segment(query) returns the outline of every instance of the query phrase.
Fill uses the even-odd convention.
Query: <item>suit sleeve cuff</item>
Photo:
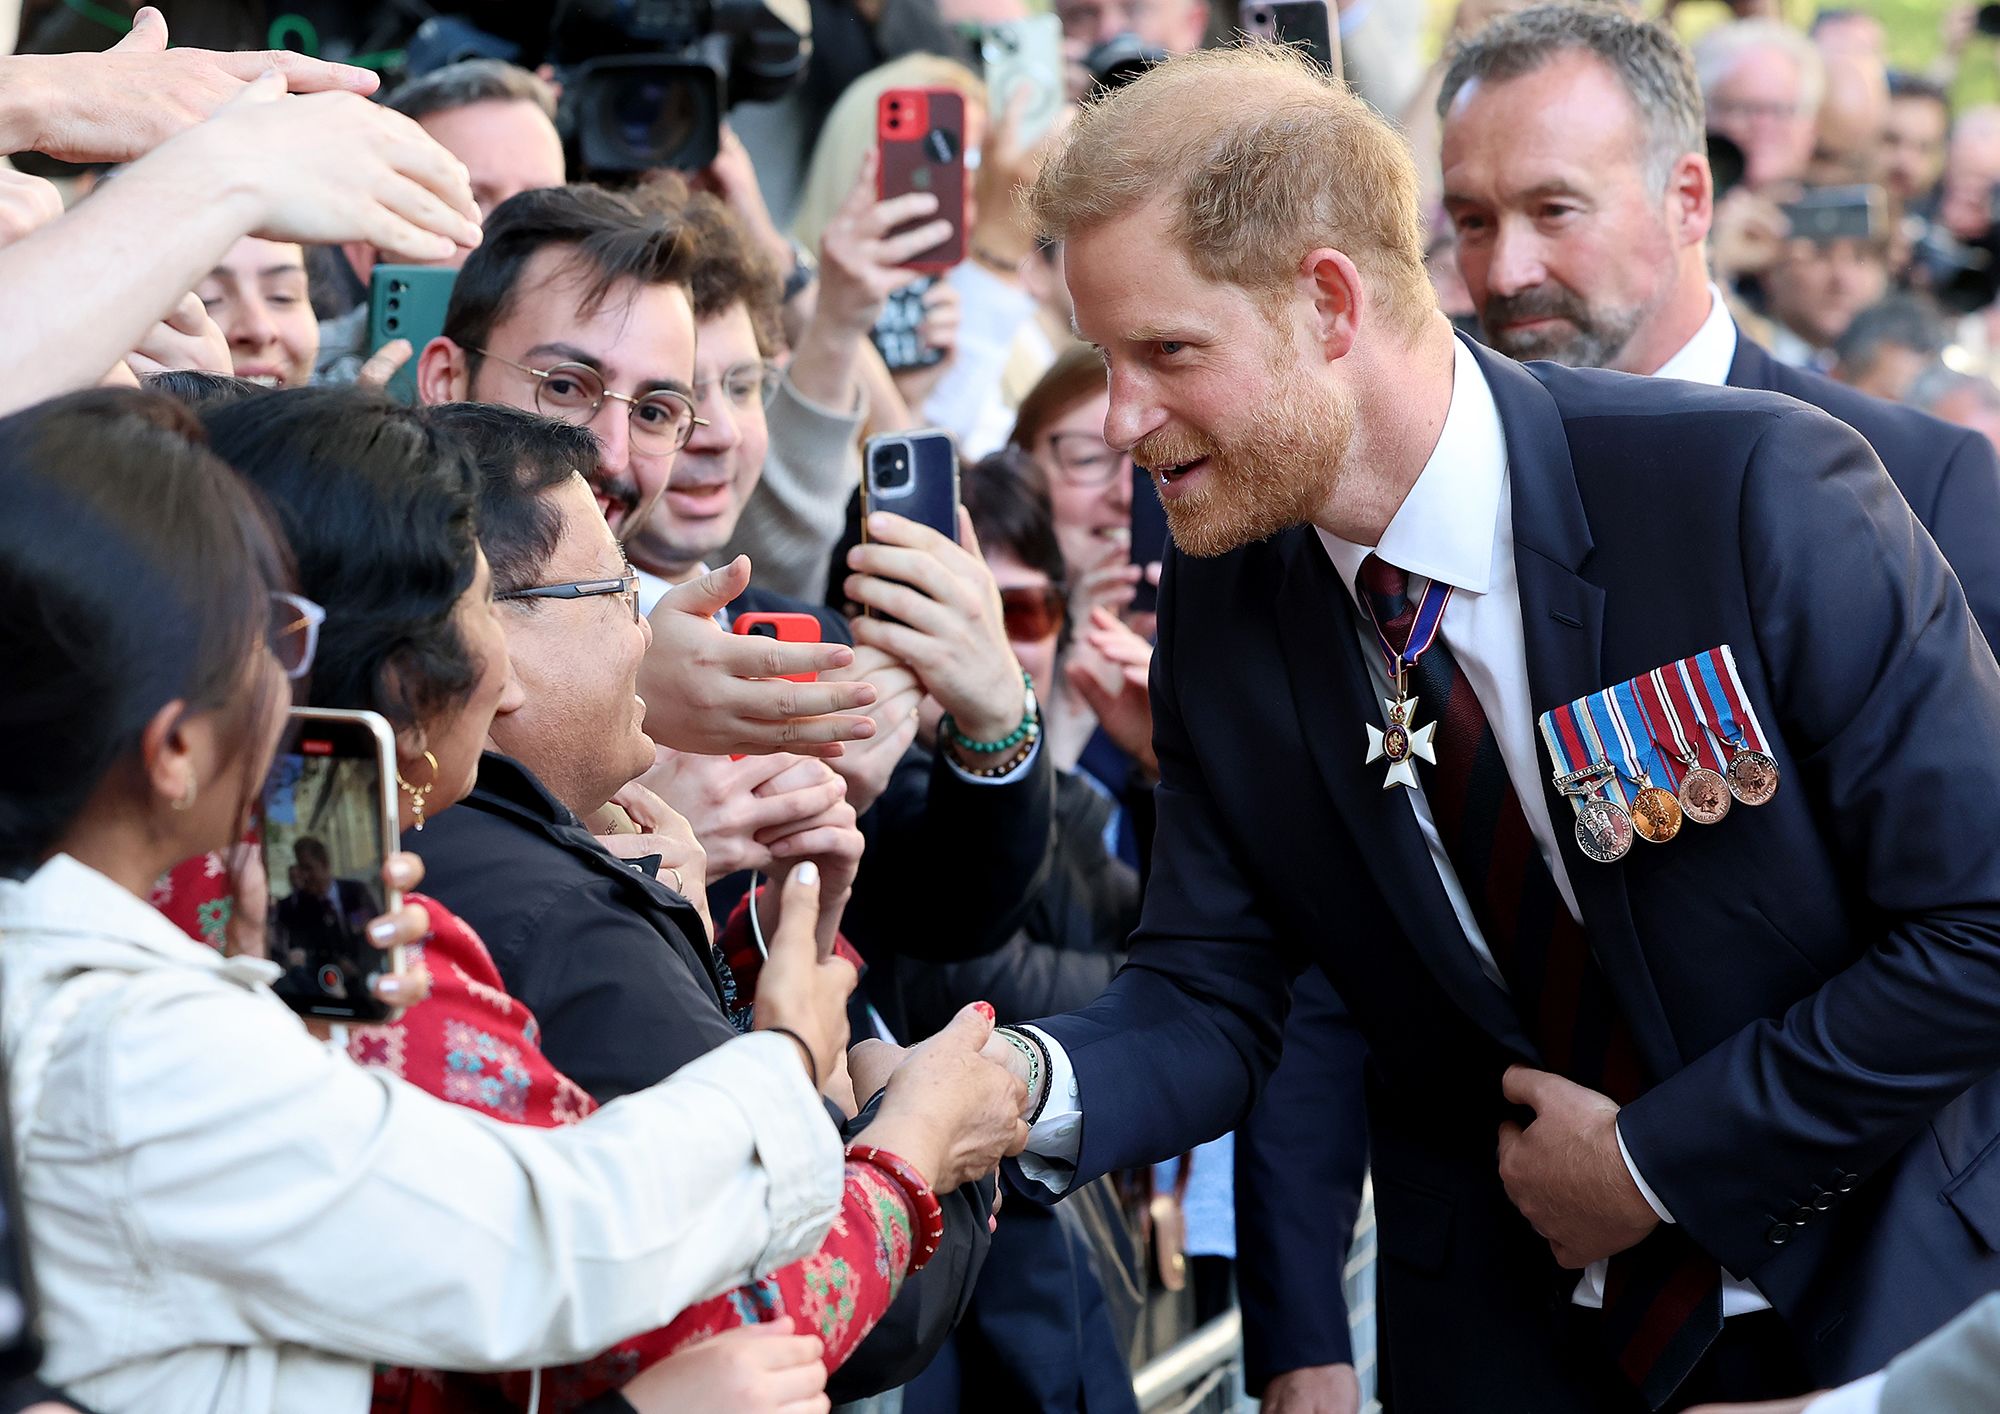
[[[1058,1195],[1067,1192],[1073,1181],[1081,1142],[1082,1119],[1079,1088],[1070,1059],[1061,1044],[1041,1028],[1024,1025],[1021,1029],[1039,1038],[1047,1049],[1050,1063],[1046,1101],[1042,1113],[1030,1130],[1027,1146],[1019,1159],[1020,1173]]]
[[[1879,1371],[1852,1383],[1833,1390],[1809,1403],[1802,1414],[1879,1414],[1882,1392],[1886,1379],[1886,1372]]]
[[[1620,1154],[1630,1176],[1645,1200],[1663,1223],[1673,1225],[1676,1221],[1641,1174],[1626,1146],[1623,1136],[1613,1124]]]

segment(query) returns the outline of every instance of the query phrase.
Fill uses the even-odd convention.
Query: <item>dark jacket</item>
[[[1608,867],[1591,862],[1558,830],[1585,929],[1653,1081],[1618,1121],[1632,1159],[1688,1238],[1772,1300],[1814,1380],[1831,1385],[1876,1368],[2000,1280],[2000,852],[2000,671],[1937,547],[1857,432],[1788,397],[1506,361],[1475,349],[1504,424],[1531,707],[1536,713],[1691,653],[1729,643],[1785,780],[1771,802]],[[1168,556],[1154,675],[1161,784],[1154,873],[1128,966],[1093,1006],[1044,1023],[1074,1062],[1084,1114],[1077,1179],[1169,1155],[1236,1124],[1275,1062],[1289,981],[1308,962],[1324,969],[1366,1041],[1386,1372],[1403,1410],[1593,1409],[1564,1353],[1564,1275],[1502,1191],[1493,1155],[1503,1067],[1538,1057],[1507,995],[1486,977],[1466,942],[1409,805],[1363,767],[1358,728],[1380,710],[1339,577],[1309,526],[1212,560]],[[1551,787],[1524,805],[1567,821],[1570,807]]]
[[[425,891],[465,920],[486,944],[509,991],[535,1014],[549,1060],[602,1103],[656,1083],[737,1035],[724,1007],[735,981],[705,937],[695,909],[643,863],[617,860],[521,763],[490,751],[482,757],[478,783],[468,799],[403,840],[426,861]],[[969,1185],[942,1198],[948,1224],[944,1245],[925,1270],[908,1279],[888,1314],[841,1369],[842,1388],[850,1398],[893,1386],[930,1357],[961,1310],[989,1246],[990,1185]]]

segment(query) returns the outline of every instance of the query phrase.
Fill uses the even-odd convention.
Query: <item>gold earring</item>
[[[172,806],[175,811],[184,813],[192,809],[197,800],[197,784],[194,778],[190,776],[182,793]]]
[[[432,779],[420,787],[414,786],[398,770],[397,781],[399,788],[410,796],[414,830],[421,833],[425,826],[425,802],[434,787],[438,764],[434,754],[426,750],[423,755],[431,770]]]

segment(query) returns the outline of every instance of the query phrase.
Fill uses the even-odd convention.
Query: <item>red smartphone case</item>
[[[823,636],[821,623],[813,614],[798,612],[746,612],[736,616],[731,624],[734,634],[748,636],[758,634],[764,627],[772,630],[768,635],[782,642],[821,643]],[[785,675],[785,680],[802,683],[816,682],[816,673],[808,673]]]
[[[942,242],[905,263],[907,269],[939,275],[964,261],[966,253],[968,191],[965,162],[965,108],[962,94],[945,87],[890,88],[878,99],[878,197],[885,199],[921,191],[936,195],[940,207],[933,216],[906,223],[890,233],[895,235],[940,218],[952,223],[952,233]]]

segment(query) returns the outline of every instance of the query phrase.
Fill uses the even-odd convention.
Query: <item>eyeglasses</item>
[[[1080,490],[1107,486],[1132,465],[1130,453],[1114,450],[1094,433],[1052,433],[1049,443],[1057,474],[1061,480]]]
[[[770,361],[750,361],[727,368],[716,380],[697,380],[692,389],[694,406],[698,408],[705,404],[712,390],[719,387],[732,407],[743,411],[757,405],[768,406],[776,392],[782,371]]]
[[[573,600],[617,594],[625,599],[635,624],[640,620],[637,572],[628,570],[623,576],[616,578],[576,581],[511,590],[496,594],[495,600],[558,599]]]
[[[311,600],[287,592],[273,591],[270,595],[272,616],[268,644],[289,678],[297,680],[307,675],[315,658],[319,632],[326,619],[326,611]]]
[[[1060,633],[1066,620],[1066,592],[1064,586],[1052,582],[1045,585],[1002,588],[1000,594],[1004,629],[1010,641],[1029,642],[1042,640]]]
[[[586,364],[567,360],[545,370],[530,367],[478,348],[472,351],[537,379],[535,406],[544,415],[579,426],[591,424],[606,399],[626,403],[634,441],[652,452],[673,452],[684,446],[697,426],[707,426],[707,421],[695,415],[695,403],[685,394],[672,389],[658,389],[636,397],[608,390],[600,372]]]

